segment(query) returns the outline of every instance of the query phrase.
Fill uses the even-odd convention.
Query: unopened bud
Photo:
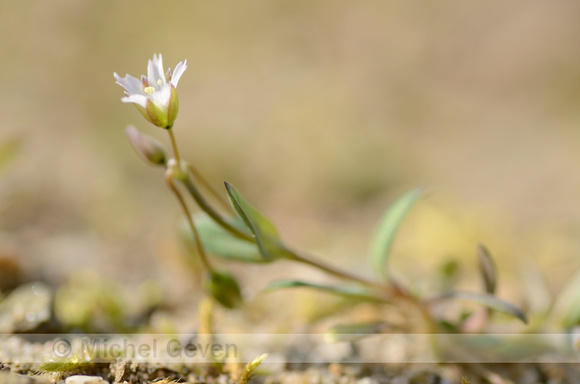
[[[138,131],[134,126],[131,125],[127,127],[125,132],[131,145],[134,149],[143,159],[152,164],[166,166],[166,151],[160,142],[153,138]]]
[[[217,301],[226,308],[231,309],[239,306],[243,301],[240,286],[233,276],[226,272],[220,271],[212,271],[206,280],[204,285],[207,292]]]

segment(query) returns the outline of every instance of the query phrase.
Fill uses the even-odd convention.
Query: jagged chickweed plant
[[[377,275],[376,279],[367,278],[324,262],[304,252],[294,249],[284,242],[274,224],[257,208],[248,201],[230,183],[224,183],[231,208],[208,184],[194,166],[181,159],[173,130],[179,107],[177,85],[187,67],[187,61],[180,62],[173,70],[164,71],[161,55],[154,55],[148,64],[147,75],[140,79],[127,75],[123,78],[114,73],[117,83],[126,89],[122,102],[134,104],[150,123],[167,131],[172,145],[173,157],[169,159],[166,151],[160,143],[131,126],[126,131],[129,140],[138,154],[151,164],[165,168],[165,182],[177,200],[186,217],[187,231],[205,272],[204,286],[208,295],[227,308],[237,308],[243,301],[240,287],[234,276],[227,271],[216,269],[209,255],[251,263],[271,263],[284,259],[309,265],[337,278],[339,283],[332,285],[297,279],[288,279],[272,282],[264,290],[272,291],[284,288],[304,287],[346,297],[357,302],[371,302],[377,305],[390,305],[393,310],[405,311],[412,307],[421,315],[425,327],[421,329],[402,329],[407,332],[420,331],[428,333],[481,331],[492,311],[502,312],[527,322],[526,316],[522,310],[496,296],[497,279],[493,259],[485,246],[479,245],[477,249],[480,269],[484,284],[484,292],[447,291],[427,297],[419,297],[389,273],[389,254],[399,227],[414,204],[423,194],[423,188],[416,188],[402,195],[386,210],[372,238],[368,259]],[[464,299],[481,304],[485,309],[476,316],[467,312],[457,320],[449,321],[437,317],[437,305],[449,299]],[[368,334],[387,332],[392,329],[386,322],[364,324],[349,324],[336,326],[328,332],[339,339],[341,334]],[[192,198],[202,212],[192,215],[187,198]],[[179,188],[180,183],[190,196],[184,196]],[[211,204],[206,197],[209,193],[217,203]],[[404,302],[408,305],[391,305]]]

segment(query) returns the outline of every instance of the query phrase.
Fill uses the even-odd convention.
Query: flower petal
[[[164,74],[162,58],[161,54],[154,54],[153,59],[148,61],[147,77],[142,76],[140,80],[127,74],[123,79],[117,73],[113,73],[117,83],[125,89],[125,96],[120,100],[125,103],[133,103],[146,119],[155,125],[163,128],[170,129],[177,116],[179,105],[177,96],[176,87],[182,75],[187,67],[187,61],[185,60],[177,64],[174,71],[169,70]],[[171,80],[169,84],[167,80]]]
[[[153,60],[149,60],[148,65],[148,75],[149,85],[158,88],[162,85],[167,83],[163,69],[162,58],[161,54],[156,55],[154,53]],[[161,81],[161,84],[158,82]]]
[[[144,108],[146,108],[148,99],[146,96],[139,94],[130,94],[125,97],[124,97],[120,100],[125,103],[134,103]]]
[[[171,96],[171,85],[167,84],[165,86],[149,95],[149,97],[156,106],[165,111],[167,110]]]
[[[142,83],[136,78],[127,74],[123,79],[117,73],[113,73],[116,80],[116,84],[118,84],[124,88],[130,94],[141,94],[143,91]]]
[[[180,62],[176,65],[171,78],[171,84],[175,87],[177,87],[178,82],[180,78],[184,72],[187,68],[187,60]]]

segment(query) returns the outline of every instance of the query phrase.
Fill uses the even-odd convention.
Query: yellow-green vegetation
[[[88,369],[95,365],[89,359],[82,359],[78,357],[74,356],[73,357],[47,361],[42,363],[38,367],[39,372],[57,373],[64,374],[71,374],[83,371]]]
[[[250,381],[253,376],[255,371],[262,362],[267,358],[268,354],[262,354],[250,362],[245,365],[239,378],[236,384],[246,384]]]

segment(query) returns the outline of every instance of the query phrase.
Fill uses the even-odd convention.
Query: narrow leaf
[[[449,299],[463,299],[472,301],[491,309],[510,315],[519,319],[523,322],[527,324],[528,320],[526,314],[519,308],[513,304],[498,298],[494,295],[481,293],[461,292],[449,292],[433,297],[427,301],[431,303]]]
[[[497,271],[495,263],[488,249],[482,244],[478,244],[477,250],[479,269],[482,276],[486,292],[490,294],[494,294],[496,290],[497,284]]]
[[[281,289],[306,287],[338,295],[364,301],[384,302],[387,300],[375,294],[370,290],[364,287],[357,285],[347,285],[337,286],[327,285],[296,280],[280,280],[269,283],[264,289],[265,292],[270,292]]]
[[[288,256],[288,251],[284,245],[275,226],[265,215],[252,205],[229,183],[225,183],[226,189],[231,203],[235,210],[255,236],[256,241],[263,258],[267,261],[271,261]]]
[[[423,192],[423,188],[416,188],[409,191],[400,197],[392,204],[389,207],[384,214],[376,229],[369,248],[369,255],[373,268],[378,275],[386,281],[389,275],[387,266],[388,256],[398,230],[403,221],[407,215],[410,209]]]
[[[358,340],[366,336],[383,333],[391,327],[387,322],[370,322],[368,323],[340,324],[328,329],[325,333],[325,340],[328,342],[349,342]]]
[[[265,263],[269,261],[263,258],[256,244],[242,240],[233,236],[205,214],[201,213],[196,215],[194,219],[195,224],[202,242],[207,252],[221,258],[234,261],[258,263]],[[180,227],[181,234],[187,241],[193,244],[194,239],[188,222],[185,218]],[[236,220],[229,222],[235,227],[245,227],[245,223],[238,217]]]

